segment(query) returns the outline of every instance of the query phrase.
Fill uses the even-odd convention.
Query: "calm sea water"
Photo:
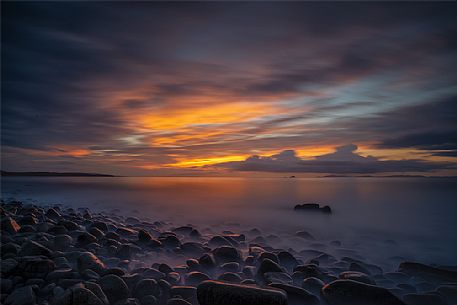
[[[217,232],[225,229],[240,230],[258,228],[266,235],[275,234],[284,238],[284,245],[299,250],[304,247],[312,247],[333,253],[334,249],[327,247],[331,240],[341,240],[344,248],[355,249],[358,254],[380,264],[395,266],[396,260],[407,259],[439,264],[457,265],[457,180],[444,178],[237,178],[117,177],[113,178],[59,177],[2,177],[2,199],[13,198],[42,204],[57,203],[100,210],[120,209],[124,213],[146,219],[171,221],[180,225],[191,223]],[[333,208],[333,215],[323,215],[312,213],[297,213],[293,211],[294,204],[306,202],[316,202],[329,205]],[[298,230],[307,230],[316,237],[317,241],[309,245],[300,244],[286,238]]]

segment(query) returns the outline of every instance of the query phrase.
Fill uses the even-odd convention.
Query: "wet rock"
[[[121,277],[112,274],[111,275],[107,275],[100,278],[98,282],[104,293],[107,297],[110,303],[114,303],[121,300],[126,299],[129,295],[129,290],[127,285]]]
[[[214,247],[229,246],[233,246],[230,242],[230,241],[225,238],[221,236],[215,235],[217,236],[214,236],[209,240],[208,245],[213,248]]]
[[[405,305],[405,303],[392,294],[389,290],[375,286],[362,283],[350,280],[336,280],[324,286],[322,290],[323,298],[331,305]]]
[[[232,283],[239,283],[243,280],[242,279],[237,273],[228,272],[226,272],[222,274],[218,277],[219,282],[220,281]]]
[[[351,280],[367,284],[375,285],[375,282],[367,275],[363,273],[354,271],[347,271],[339,274],[339,278],[342,279]]]
[[[402,262],[399,267],[399,271],[407,274],[413,276],[419,276],[427,280],[442,282],[450,281],[451,282],[457,282],[457,271],[444,269],[445,268],[440,268],[427,265],[419,263],[411,262]]]
[[[305,231],[298,231],[294,234],[297,236],[304,239],[309,240],[315,240],[314,236],[312,236],[309,232]]]
[[[199,264],[204,268],[210,270],[216,267],[216,263],[212,255],[208,254],[205,254],[199,258]]]
[[[446,284],[448,285],[443,285],[437,288],[437,292],[444,297],[449,304],[457,304],[457,284]]]
[[[208,275],[202,272],[194,271],[195,272],[191,272],[186,275],[186,284],[192,286],[196,286],[202,282],[206,280],[209,280],[210,278]]]
[[[187,235],[189,235],[193,230],[194,229],[190,226],[183,226],[175,228],[171,231],[176,233],[178,234]]]
[[[267,283],[278,283],[289,284],[293,284],[293,280],[291,276],[288,274],[284,272],[266,272],[263,274],[264,280]]]
[[[173,248],[180,247],[181,243],[177,237],[173,235],[169,235],[163,238],[159,238],[159,240],[165,247],[169,248]]]
[[[51,260],[41,256],[27,256],[19,259],[17,268],[21,276],[30,277],[28,278],[39,277],[45,277],[47,274],[55,269],[55,263]]]
[[[180,298],[172,298],[167,301],[166,305],[192,305],[192,304]]]
[[[109,305],[109,301],[107,297],[100,286],[98,284],[89,281],[84,283],[85,288],[86,288],[96,295],[102,302],[103,304],[108,305]]]
[[[3,232],[6,232],[11,234],[15,234],[19,231],[21,227],[13,218],[9,217],[5,217],[5,218],[1,220],[1,228]]]
[[[223,263],[232,262],[236,262],[240,261],[241,257],[241,256],[239,252],[236,248],[228,246],[223,246],[213,250],[213,253],[214,257],[219,264]]]
[[[215,281],[205,281],[197,287],[197,294],[199,305],[212,305],[216,304],[221,305],[236,305],[240,304],[247,305],[287,305],[287,299],[286,294],[278,290],[260,288],[252,286],[223,283]]]
[[[104,232],[106,232],[110,229],[108,229],[108,225],[104,222],[98,221],[94,222],[93,222],[91,226],[92,228],[96,228]]]
[[[276,288],[283,290],[287,295],[288,305],[299,305],[303,304],[312,305],[319,305],[319,298],[302,288],[297,287],[290,285],[277,283],[273,283],[268,286]]]
[[[53,302],[53,305],[105,305],[93,292],[86,288],[80,287],[74,287],[67,290]]]
[[[195,287],[189,286],[173,286],[170,290],[170,296],[173,297],[179,297],[187,301],[192,304],[197,304],[197,290]]]
[[[156,297],[152,295],[147,295],[140,300],[140,304],[143,305],[158,305],[158,301]]]
[[[139,242],[147,242],[151,240],[153,238],[151,234],[145,230],[141,229],[138,232],[138,238]]]
[[[444,298],[438,294],[428,293],[426,294],[407,294],[403,296],[403,298],[404,302],[408,305],[446,305],[448,304]]]
[[[283,272],[283,271],[279,265],[275,262],[269,259],[263,259],[260,264],[257,271],[258,275],[262,276],[267,272]]]
[[[286,251],[282,251],[278,253],[278,257],[280,265],[283,266],[288,269],[291,270],[297,266],[298,264],[298,262],[294,256],[290,253]]]
[[[61,235],[58,235],[54,237],[53,241],[55,249],[65,250],[66,249],[72,244],[73,240],[74,239],[70,236],[65,234]]]
[[[325,284],[324,282],[317,278],[313,277],[309,277],[309,278],[304,279],[301,285],[302,288],[316,295],[319,295],[322,288]]]
[[[140,299],[148,295],[153,295],[157,294],[158,290],[158,285],[156,280],[154,279],[143,279],[138,282],[135,286],[133,290],[133,296],[139,299]]]
[[[36,300],[36,296],[32,288],[32,286],[24,286],[26,287],[21,287],[16,289],[6,298],[5,303],[7,305],[34,305]]]
[[[327,205],[325,206],[320,207],[320,205],[316,203],[307,203],[303,204],[297,204],[294,208],[295,211],[320,212],[324,213],[325,214],[331,214],[332,212],[331,208],[328,206]]]
[[[219,267],[224,271],[229,272],[239,272],[240,270],[240,264],[236,262],[230,262],[228,263],[223,264]]]
[[[119,301],[114,304],[115,305],[141,305],[138,299],[134,298],[126,298],[128,299],[124,299]]]
[[[102,273],[106,268],[105,264],[96,256],[93,253],[89,252],[82,252],[77,259],[77,264],[79,272],[84,271],[87,269],[90,269],[98,273]]]
[[[60,213],[56,210],[53,208],[49,208],[51,209],[48,209],[45,215],[47,215],[45,216],[51,219],[56,220],[57,220],[61,218],[62,217]]]
[[[198,243],[194,242],[186,242],[181,245],[181,250],[182,248],[183,253],[190,255],[197,256],[197,257],[201,255],[206,252],[205,248],[203,248],[203,246]]]
[[[1,273],[7,275],[10,273],[12,273],[17,266],[18,266],[18,262],[14,259],[13,258],[9,258],[7,259],[1,260]]]
[[[81,246],[85,246],[89,244],[97,242],[97,238],[93,235],[87,232],[82,232],[77,238],[77,243]]]
[[[37,256],[41,255],[49,257],[53,256],[52,255],[52,251],[39,243],[34,241],[29,240],[23,244],[19,253],[19,256]]]

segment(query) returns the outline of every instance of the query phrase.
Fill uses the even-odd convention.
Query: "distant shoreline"
[[[14,176],[21,177],[25,176],[44,177],[117,177],[113,175],[94,173],[90,173],[68,172],[19,172],[1,171],[1,176],[5,176],[14,177]]]

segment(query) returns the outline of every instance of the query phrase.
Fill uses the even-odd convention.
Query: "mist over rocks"
[[[403,261],[393,270],[385,270],[359,254],[356,248],[344,248],[342,241],[321,239],[319,232],[303,230],[280,233],[256,228],[244,229],[238,225],[228,229],[217,230],[193,224],[180,225],[172,222],[127,215],[122,215],[121,211],[95,212],[85,207],[69,208],[62,205],[23,204],[17,201],[2,201],[1,208],[2,235],[1,240],[1,303],[9,305],[121,305],[126,304],[149,305],[187,304],[196,305],[268,304],[359,305],[417,305],[434,303],[448,305],[456,304],[457,289],[456,268]],[[284,240],[292,239],[297,247],[285,247]]]

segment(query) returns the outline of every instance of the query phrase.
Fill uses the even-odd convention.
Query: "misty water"
[[[2,177],[2,199],[13,198],[36,204],[62,204],[77,207],[88,207],[93,210],[106,211],[119,208],[124,215],[136,216],[141,219],[170,221],[177,225],[191,224],[217,232],[228,230],[240,231],[258,228],[265,237],[272,234],[281,237],[276,246],[297,250],[312,249],[321,250],[339,257],[347,255],[358,256],[393,271],[401,260],[412,260],[434,264],[457,265],[457,180],[449,178],[265,178],[127,177]],[[333,212],[330,216],[318,213],[296,212],[292,209],[296,203],[315,202],[331,206]],[[315,237],[315,241],[307,242],[294,237],[294,232],[305,229]],[[341,247],[331,246],[334,239],[343,242]]]

